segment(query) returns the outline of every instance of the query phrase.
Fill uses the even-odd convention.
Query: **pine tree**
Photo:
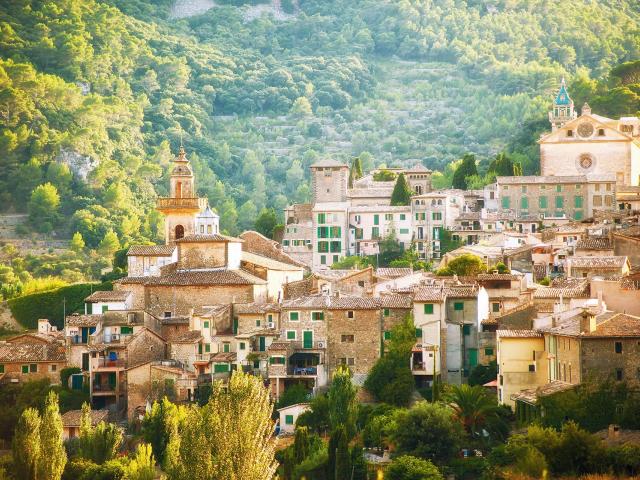
[[[459,189],[466,190],[467,188],[466,178],[478,174],[475,159],[475,155],[471,154],[466,154],[463,156],[462,163],[458,167],[455,172],[453,176],[452,184],[453,188]]]
[[[28,203],[29,221],[36,230],[43,233],[48,233],[54,229],[58,220],[58,212],[60,204],[60,197],[56,188],[50,183],[45,183],[35,188],[32,193]]]
[[[151,446],[145,443],[141,443],[137,448],[135,456],[134,456],[126,467],[126,476],[127,480],[154,480],[156,477],[155,466],[155,462]]]
[[[66,464],[67,460],[65,449],[63,445],[63,427],[58,404],[58,396],[55,392],[50,391],[47,397],[41,420],[40,435],[40,450],[41,454],[38,459],[38,480],[60,480]]]
[[[98,246],[98,252],[103,256],[109,258],[120,248],[120,243],[117,234],[113,230],[109,230],[101,241]]]
[[[401,173],[397,178],[392,194],[391,199],[391,206],[405,206],[410,204],[412,192],[409,186],[403,173]]]
[[[85,243],[81,233],[79,232],[75,232],[70,243],[70,247],[73,252],[79,253],[84,250],[85,246]]]
[[[25,479],[37,479],[37,469],[41,452],[40,449],[40,432],[41,420],[37,411],[32,408],[27,408],[22,414],[18,422],[12,444],[14,469],[16,478]]]

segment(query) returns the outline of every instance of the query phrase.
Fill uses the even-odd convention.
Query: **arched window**
[[[175,228],[175,238],[176,240],[184,237],[184,227],[181,225],[177,225]]]
[[[180,182],[176,182],[175,193],[176,198],[182,198],[182,183]]]
[[[417,185],[415,189],[415,190],[418,195],[422,194],[422,187],[421,185]]]

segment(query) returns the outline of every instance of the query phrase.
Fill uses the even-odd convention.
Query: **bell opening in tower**
[[[176,240],[184,237],[184,227],[181,225],[177,225],[175,228],[175,238]]]

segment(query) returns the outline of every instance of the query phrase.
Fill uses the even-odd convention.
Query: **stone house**
[[[590,289],[592,298],[601,298],[610,310],[614,311],[623,312],[631,315],[640,316],[640,280],[635,276],[631,275],[620,279],[607,279],[600,277],[593,277],[590,281]]]
[[[16,343],[0,342],[0,383],[19,383],[38,379],[47,378],[54,384],[60,384],[60,370],[67,366],[65,347],[63,343],[57,341],[45,342],[38,340],[27,343],[25,338],[20,338]]]
[[[447,336],[445,300],[446,296],[446,291],[443,283],[420,287],[413,296],[413,319],[416,329],[416,344],[413,349],[410,364],[417,384],[424,386],[432,384],[434,374],[438,377],[443,377],[443,370],[446,366],[446,357],[447,351],[446,346]]]
[[[172,243],[171,245],[132,245],[127,252],[128,275],[133,277],[160,276],[161,268],[169,264],[177,262],[177,247]]]
[[[126,369],[127,415],[128,420],[135,418],[136,413],[144,410],[147,405],[166,397],[173,402],[194,402],[197,385],[197,378],[195,374],[185,368],[179,363],[172,361],[149,361]]]
[[[537,387],[547,383],[548,372],[548,365],[543,334],[538,331],[527,329],[520,330],[497,330],[496,334],[497,344],[498,382],[498,403],[507,405],[516,406],[512,396],[524,389]]]
[[[548,381],[558,380],[573,384],[589,381],[597,382],[607,379],[627,382],[630,388],[637,388],[640,384],[639,368],[640,362],[640,352],[637,345],[640,340],[640,317],[609,311],[598,313],[591,309],[585,308],[561,324],[542,329],[545,340],[545,349],[549,355]]]
[[[585,279],[568,278],[554,280],[550,286],[538,286],[533,295],[533,302],[540,316],[574,308],[585,305],[590,297],[589,281]]]
[[[567,276],[577,278],[589,278],[595,276],[625,276],[630,272],[631,266],[627,257],[623,256],[600,256],[594,257],[580,256],[582,257],[575,256],[567,259]]]
[[[66,412],[61,416],[63,428],[63,440],[66,440],[78,437],[80,434],[80,426],[82,415],[82,410],[71,410]],[[94,427],[101,422],[108,422],[109,416],[108,410],[91,410],[91,423]]]
[[[295,431],[295,425],[300,414],[310,410],[310,403],[298,403],[293,405],[288,406],[278,409],[279,418],[280,434],[293,434]]]
[[[588,257],[601,256],[607,257],[608,256],[614,256],[613,244],[609,236],[587,236],[582,238],[576,243],[574,255],[577,256],[584,256]]]

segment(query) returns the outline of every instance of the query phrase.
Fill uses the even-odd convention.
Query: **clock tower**
[[[567,91],[565,80],[563,76],[560,87],[554,101],[552,110],[549,114],[549,120],[551,124],[553,132],[568,122],[577,118],[577,115],[574,108],[574,104]]]

